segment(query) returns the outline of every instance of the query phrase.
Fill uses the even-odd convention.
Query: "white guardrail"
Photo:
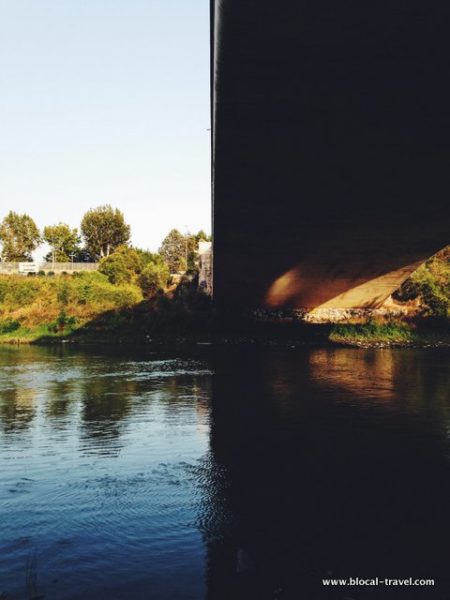
[[[64,272],[69,273],[84,271],[95,271],[98,269],[99,263],[95,263],[61,262],[57,263],[47,262],[40,263],[32,262],[20,262],[16,263],[10,262],[0,262],[0,274],[23,274],[45,272],[45,273],[52,272],[60,274]]]

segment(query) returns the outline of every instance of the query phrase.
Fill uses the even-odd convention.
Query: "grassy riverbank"
[[[57,339],[65,338],[107,312],[124,310],[136,305],[143,300],[140,287],[130,284],[112,285],[105,276],[99,273],[82,273],[78,275],[54,277],[38,277],[6,276],[0,277],[0,342],[20,342],[27,343],[37,341],[42,338]]]
[[[250,317],[237,319],[235,315],[217,315],[209,299],[197,291],[195,283],[186,277],[178,286],[146,298],[136,276],[127,283],[113,283],[107,275],[99,272],[50,277],[4,276],[0,278],[0,343],[48,343],[61,341],[118,343],[123,342],[139,343],[151,340],[226,340],[297,341],[301,343],[326,343],[363,346],[408,345],[450,345],[450,264],[448,248],[421,267],[394,296],[396,307],[404,309],[403,315],[370,317],[336,324],[314,324],[273,319],[266,322]]]
[[[14,330],[0,332],[0,344],[43,344],[65,342],[82,343],[103,343],[101,344],[164,342],[174,343],[205,342],[227,343],[248,342],[292,344],[299,343],[327,344],[353,346],[450,346],[450,331],[432,329],[425,325],[400,323],[384,324],[375,323],[327,325],[310,325],[290,331],[274,329],[258,331],[254,328],[250,331],[236,329],[230,333],[224,333],[218,329],[211,331],[203,329],[195,330],[185,325],[179,328],[172,326],[166,329],[160,328],[157,316],[146,326],[135,327],[120,312],[101,317],[93,322],[62,325],[56,322],[49,325],[21,326]]]
[[[450,346],[450,330],[447,323],[421,319],[414,321],[371,321],[354,324],[298,324],[260,323],[248,320],[228,324],[216,318],[211,306],[207,306],[206,299],[200,299],[196,307],[187,308],[180,299],[171,300],[161,297],[150,301],[143,301],[130,307],[117,308],[98,314],[90,319],[76,319],[60,314],[53,322],[33,325],[22,325],[10,331],[0,330],[0,343],[36,343],[41,344],[58,343],[63,341],[81,344],[164,344],[219,343],[251,343],[289,345],[306,344],[358,346],[368,347],[403,346]]]
[[[336,344],[344,345],[367,346],[437,346],[441,345],[450,346],[450,332],[447,324],[441,322],[432,324],[424,320],[412,322],[395,321],[379,322],[373,321],[357,324],[341,324],[333,325],[328,336],[329,341]]]

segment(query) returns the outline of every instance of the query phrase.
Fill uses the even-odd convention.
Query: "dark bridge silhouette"
[[[448,243],[450,189],[450,87],[448,78],[450,58],[450,3],[441,0],[431,3],[415,0],[384,0],[377,2],[310,0],[212,0],[212,102],[214,251],[214,297],[219,304],[284,307],[374,307],[380,305],[418,265]]]

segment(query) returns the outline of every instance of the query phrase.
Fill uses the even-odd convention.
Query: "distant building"
[[[212,243],[207,241],[200,241],[198,250],[199,258],[199,281],[198,286],[208,295],[212,295]]]

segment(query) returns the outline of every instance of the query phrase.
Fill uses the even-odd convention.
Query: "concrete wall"
[[[289,0],[278,4],[270,0],[218,0],[212,2],[212,82],[214,257],[214,298],[221,305],[316,307],[377,307],[418,265],[449,242],[449,190],[450,90],[447,77],[450,46],[447,25],[450,15],[450,5],[443,1],[428,3],[416,1],[352,2]]]

